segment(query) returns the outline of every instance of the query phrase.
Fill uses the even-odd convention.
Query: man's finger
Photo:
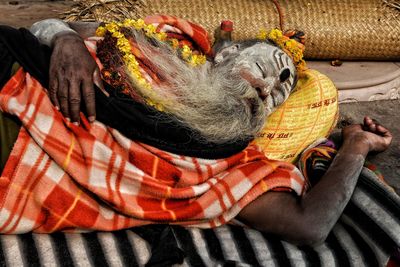
[[[377,130],[382,136],[387,137],[392,137],[392,135],[390,131],[386,128],[381,125],[377,125]]]
[[[68,119],[70,119],[69,111],[68,98],[68,84],[67,80],[60,75],[58,75],[58,86],[57,95],[58,101],[60,105],[60,109],[62,114]]]
[[[50,99],[57,110],[61,109],[60,108],[59,101],[58,103],[57,95],[58,81],[57,77],[53,76],[50,76],[49,87],[49,95]]]
[[[364,118],[364,124],[368,130],[369,128],[370,130],[370,127],[374,124],[374,120],[371,118],[367,116]]]
[[[378,124],[379,125],[376,121],[371,118],[367,116],[365,116],[364,121],[364,125],[363,129],[367,131],[369,131],[375,133],[377,129]]]
[[[84,80],[82,84],[82,91],[83,99],[85,103],[89,121],[92,122],[94,121],[96,116],[95,99],[95,95],[93,82],[90,80]]]
[[[79,117],[81,101],[81,94],[80,89],[81,85],[81,81],[74,80],[70,80],[69,83],[69,93],[68,97],[69,105],[69,110],[72,122],[79,122]]]
[[[369,125],[369,131],[373,132],[374,134],[376,131],[376,126],[378,126],[374,123],[373,123]]]

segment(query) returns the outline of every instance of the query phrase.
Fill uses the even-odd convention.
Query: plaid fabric
[[[157,27],[157,31],[167,33],[167,37],[175,38],[179,40],[181,45],[187,45],[193,49],[197,50],[201,53],[206,55],[211,56],[212,50],[210,39],[207,31],[202,27],[187,20],[167,15],[153,15],[145,18],[144,20],[146,24],[152,24]]]
[[[319,266],[327,267],[360,266],[385,266],[390,256],[400,246],[400,197],[383,183],[370,171],[363,169],[356,189],[342,216],[336,224],[324,243],[316,247],[296,246],[253,229],[226,225],[212,229],[203,229],[175,226],[150,225],[112,232],[68,233],[8,235],[0,235],[0,266],[78,266],[99,266],[103,267],[130,266],[174,266],[191,267],[226,266]],[[182,262],[182,250],[185,256]],[[387,265],[393,267],[399,265]]]
[[[298,162],[298,165],[300,170],[304,176],[307,183],[306,188],[309,188],[315,185],[325,173],[328,169],[337,153],[336,146],[332,141],[325,138],[320,138],[303,151]]]
[[[236,216],[241,209],[260,195],[269,190],[292,190],[299,195],[303,192],[304,179],[300,172],[292,164],[269,160],[255,147],[249,147],[240,153],[225,159],[211,160],[174,155],[147,145],[129,140],[114,129],[109,128],[98,122],[91,124],[82,116],[82,126],[76,126],[64,119],[59,112],[55,110],[41,85],[27,73],[21,69],[6,85],[0,92],[0,108],[5,112],[16,115],[21,121],[23,126],[18,139],[0,179],[0,232],[9,234],[33,231],[41,233],[58,231],[107,230],[114,230],[157,222],[204,227],[213,227],[226,223]]]

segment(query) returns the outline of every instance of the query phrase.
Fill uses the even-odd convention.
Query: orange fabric
[[[175,155],[144,144],[129,140],[117,131],[98,122],[91,124],[82,116],[82,126],[76,126],[66,121],[52,105],[42,86],[26,72],[19,70],[0,92],[0,108],[5,112],[16,115],[22,122],[23,126],[16,144],[0,178],[0,232],[10,234],[33,231],[43,233],[58,231],[105,230],[114,230],[153,223],[166,223],[204,227],[213,227],[226,223],[236,216],[243,207],[268,190],[292,190],[300,196],[304,187],[304,179],[300,172],[290,163],[268,160],[256,147],[250,146],[242,152],[225,159],[209,160]]]
[[[210,39],[207,31],[202,27],[187,20],[167,15],[153,15],[145,18],[144,20],[146,24],[152,24],[157,27],[157,31],[162,32],[166,32],[169,37],[184,41],[182,42],[192,48],[198,48],[200,53],[211,56],[212,50]]]

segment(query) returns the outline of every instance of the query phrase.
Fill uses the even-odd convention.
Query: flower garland
[[[140,68],[135,56],[132,54],[130,42],[120,30],[122,28],[134,27],[137,30],[143,30],[146,36],[152,38],[156,38],[159,40],[165,40],[166,36],[164,33],[157,33],[155,27],[152,25],[146,25],[143,20],[140,19],[136,21],[130,19],[126,19],[123,23],[115,22],[108,23],[104,26],[100,26],[96,31],[96,36],[104,37],[107,32],[111,33],[112,37],[116,38],[117,42],[117,46],[122,55],[123,60],[125,65],[129,72],[135,79],[137,81],[138,85],[147,89],[151,89],[151,85],[146,80],[141,73]]]
[[[267,39],[275,44],[279,47],[291,57],[298,71],[302,71],[306,69],[306,64],[303,58],[303,54],[304,46],[300,43],[293,39],[291,39],[283,34],[281,30],[275,29],[271,30],[268,34],[263,28],[257,36],[258,39],[263,40],[267,40]]]
[[[191,50],[188,45],[182,45],[181,47],[179,41],[175,38],[169,38],[165,32],[158,32],[155,26],[151,24],[147,25],[142,19],[134,20],[130,19],[126,19],[121,23],[117,22],[113,22],[109,23],[104,26],[100,26],[96,31],[96,35],[100,37],[104,37],[107,31],[111,33],[113,37],[117,38],[117,45],[119,49],[124,55],[128,68],[131,63],[133,70],[139,69],[134,58],[134,56],[131,52],[131,48],[129,42],[123,34],[119,30],[122,28],[133,28],[137,30],[142,30],[147,37],[156,39],[160,41],[166,41],[175,49],[177,49],[183,59],[192,66],[196,66],[204,64],[206,61],[206,56],[197,54]]]
[[[110,33],[112,37],[116,39],[116,44],[117,48],[121,54],[123,62],[129,73],[135,80],[140,87],[151,90],[151,85],[143,76],[141,72],[139,62],[137,61],[135,56],[132,52],[132,48],[130,42],[122,31],[125,28],[133,28],[138,31],[142,31],[147,37],[166,42],[173,48],[177,50],[180,55],[189,65],[194,66],[203,65],[206,61],[206,56],[197,54],[191,50],[187,44],[181,45],[179,41],[175,38],[169,38],[165,32],[158,32],[155,26],[151,24],[147,25],[142,19],[135,20],[127,19],[122,22],[111,22],[97,28],[96,32],[96,36],[101,37],[105,37],[107,33]],[[146,98],[146,103],[163,112],[163,108],[160,103],[156,103]]]
[[[206,61],[206,56],[193,53],[193,52],[188,45],[183,45],[181,49],[180,47],[180,52],[183,59],[192,66],[194,67],[199,65],[203,65]],[[171,40],[173,41],[176,40],[179,44],[179,41],[175,39]]]

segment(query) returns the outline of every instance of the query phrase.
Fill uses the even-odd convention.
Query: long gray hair
[[[195,137],[205,142],[220,143],[226,143],[252,139],[262,129],[267,115],[273,108],[268,108],[251,84],[240,75],[235,58],[239,55],[234,53],[226,56],[221,62],[214,64],[209,62],[199,67],[190,66],[182,60],[175,50],[165,43],[147,39],[142,34],[132,31],[136,39],[139,48],[144,56],[149,59],[163,81],[159,86],[154,85],[151,91],[138,85],[133,77],[131,81],[137,89],[139,94],[148,99],[163,106],[164,111],[200,134]]]

